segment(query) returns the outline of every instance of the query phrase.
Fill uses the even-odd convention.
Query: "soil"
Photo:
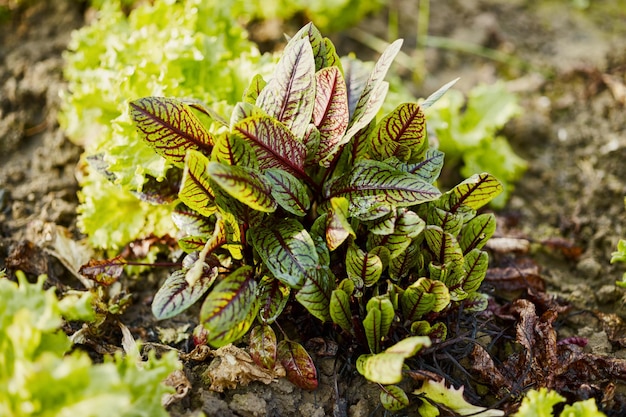
[[[528,160],[529,168],[505,209],[499,212],[499,235],[531,244],[524,254],[499,253],[496,246],[492,257],[493,267],[521,267],[523,258],[530,259],[547,291],[570,309],[558,325],[558,338],[579,337],[588,341],[585,352],[615,359],[626,358],[620,318],[626,318],[626,295],[614,285],[623,273],[624,265],[610,265],[610,258],[620,238],[626,238],[624,203],[626,186],[626,1],[593,1],[586,10],[574,6],[582,2],[549,0],[537,2],[490,0],[431,2],[430,34],[479,45],[515,56],[519,61],[504,63],[452,49],[428,49],[426,53],[427,73],[424,82],[415,89],[424,97],[446,82],[460,76],[459,88],[466,91],[476,84],[506,79],[509,88],[519,93],[525,112],[505,127],[504,132],[517,152]],[[49,273],[53,283],[68,285],[67,271],[44,249],[55,226],[62,226],[76,238],[80,237],[75,225],[78,188],[74,171],[82,150],[66,140],[56,120],[61,92],[64,88],[62,54],[73,30],[85,24],[85,5],[71,0],[29,2],[11,11],[0,24],[0,268],[23,269],[30,274]],[[187,363],[186,373],[192,388],[190,395],[169,407],[172,416],[196,415],[201,409],[208,416],[250,416],[327,415],[356,417],[386,415],[378,401],[379,389],[359,377],[343,355],[317,359],[321,387],[313,392],[300,390],[282,378],[268,385],[256,382],[217,394],[202,379],[208,363]],[[626,374],[604,376],[605,383],[584,381],[609,415],[626,413],[619,400]],[[406,38],[404,49],[409,55],[415,46],[416,1],[392,1],[400,36]],[[358,27],[385,39],[391,15],[386,10],[363,21]],[[350,31],[338,35],[341,54],[353,50],[364,59],[373,53],[352,38]],[[129,322],[152,323],[143,327],[157,330],[142,298],[129,314]],[[486,283],[485,290],[500,296],[497,280]],[[578,390],[567,398],[582,399],[586,394]],[[614,383],[610,399],[606,382]],[[410,415],[414,409],[397,414]]]

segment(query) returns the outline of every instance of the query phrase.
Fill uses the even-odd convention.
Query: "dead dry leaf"
[[[204,375],[211,383],[210,389],[218,392],[222,392],[226,389],[233,389],[240,385],[244,386],[254,381],[262,382],[268,384],[285,375],[285,371],[283,367],[278,366],[272,370],[265,369],[255,364],[247,351],[230,344],[211,352],[214,357]]]
[[[175,393],[168,393],[163,396],[161,402],[164,407],[166,407],[177,401],[178,401],[185,397],[191,389],[191,384],[185,374],[183,370],[175,370],[174,372],[170,373],[164,382],[166,386],[167,385],[175,389]]]

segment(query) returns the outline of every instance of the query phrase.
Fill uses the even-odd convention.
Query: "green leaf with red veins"
[[[395,57],[398,53],[402,45],[402,40],[397,40],[388,46],[374,66],[362,90],[351,117],[348,129],[342,141],[343,143],[347,143],[357,132],[368,125],[374,118],[380,109],[385,99],[389,86],[384,79]]]
[[[210,185],[210,179],[207,173],[207,167],[209,162],[206,156],[199,152],[194,150],[190,150],[187,155],[184,171],[178,196],[183,203],[193,210],[203,216],[208,217],[215,213],[217,209],[214,202],[214,194]]]
[[[243,94],[242,101],[246,103],[255,104],[260,93],[267,84],[267,83],[264,79],[261,74],[256,74],[252,79],[249,85]]]
[[[396,282],[403,278],[407,277],[413,268],[419,264],[421,258],[420,245],[414,240],[404,251],[390,261],[388,271],[390,278]]]
[[[385,246],[389,250],[391,259],[395,258],[405,251],[410,244],[412,240],[418,237],[425,227],[425,222],[414,212],[405,208],[400,208],[398,211],[398,216],[395,223],[393,233],[385,236],[372,234],[368,234],[367,248],[372,248],[378,246]]]
[[[463,227],[464,219],[462,215],[458,213],[452,213],[437,207],[433,207],[428,210],[426,221],[429,223],[427,224],[441,227],[443,231],[451,234],[457,236]]]
[[[465,255],[464,260],[465,277],[463,281],[462,287],[465,292],[470,293],[476,291],[480,286],[486,275],[488,266],[488,254],[485,252],[478,249],[473,249]]]
[[[289,299],[290,293],[290,288],[285,284],[278,280],[271,277],[265,276],[259,284],[259,297],[260,303],[259,318],[263,324],[271,324],[277,319],[284,309]]]
[[[380,395],[380,399],[381,403],[385,409],[392,411],[398,411],[408,406],[409,404],[409,399],[405,391],[399,387],[395,385],[389,385],[381,387],[382,391]]]
[[[320,132],[314,124],[310,123],[306,132],[303,138],[303,142],[306,148],[306,159],[305,163],[307,167],[312,166],[312,165],[317,167],[316,155],[320,145]]]
[[[130,115],[142,137],[157,153],[173,163],[183,163],[188,149],[193,149],[209,154],[214,141],[211,135],[193,113],[190,106],[176,99],[160,97],[146,97],[130,102]]]
[[[332,251],[336,249],[350,236],[356,239],[356,234],[352,228],[348,218],[348,210],[349,204],[348,200],[342,197],[335,197],[330,199],[330,206],[327,219],[326,228],[326,240],[328,247],[328,249]]]
[[[350,305],[350,296],[342,289],[336,289],[332,291],[329,308],[329,313],[333,322],[349,333],[353,333],[352,324],[352,315]]]
[[[404,360],[414,355],[423,347],[427,347],[431,345],[431,341],[428,337],[420,336],[414,336],[403,339],[382,353],[374,355],[360,355],[356,362],[357,371],[368,380],[382,384],[394,384],[399,383],[402,379],[402,369],[404,364]]]
[[[495,233],[496,227],[496,221],[494,213],[486,213],[477,216],[465,224],[461,231],[461,235],[458,240],[460,246],[465,254],[474,249],[481,249],[486,243],[489,238]]]
[[[267,369],[273,370],[275,366],[277,357],[277,340],[274,330],[268,325],[259,325],[251,329],[249,343],[249,352],[251,357],[256,364]]]
[[[218,283],[205,299],[200,312],[200,321],[207,331],[207,342],[214,347],[220,347],[237,340],[243,336],[251,326],[258,312],[259,304],[256,292],[257,284],[254,278],[254,269],[250,266],[242,266]]]
[[[172,213],[172,219],[177,228],[188,235],[211,235],[214,229],[214,225],[207,217],[202,215],[196,211],[191,209],[183,204],[178,204]]]
[[[430,312],[439,312],[448,306],[450,302],[450,296],[448,288],[443,282],[426,278],[421,278],[406,289],[400,298],[400,302],[405,320],[412,321],[418,320],[424,315]]]
[[[458,197],[458,201],[455,207],[450,211],[456,211],[460,205],[464,205],[472,209],[476,210],[489,202],[502,192],[503,188],[500,182],[493,176],[487,173],[473,175],[449,191]]]
[[[315,103],[313,114],[313,122],[320,132],[320,143],[314,161],[317,162],[324,160],[323,166],[330,167],[331,160],[327,157],[335,154],[339,149],[339,145],[347,128],[349,118],[346,85],[339,68],[335,67],[329,67],[322,69],[316,73],[316,89]]]
[[[328,38],[324,38],[318,29],[311,23],[309,23],[302,28],[290,39],[289,44],[301,39],[308,40],[311,45],[315,61],[315,70],[317,71],[324,68],[336,65],[340,67],[341,63],[332,43]]]
[[[314,242],[305,228],[295,219],[287,218],[270,224],[262,223],[248,229],[248,242],[252,245],[272,274],[278,279],[292,288],[300,288],[308,276],[312,275],[319,265],[319,259]]]
[[[384,203],[392,204],[401,207],[405,207],[415,205],[438,198],[440,194],[439,190],[432,185],[425,182],[417,176],[397,170],[384,163],[371,160],[359,160],[351,171],[346,177],[332,183],[326,194],[327,199],[334,197],[346,197],[350,203],[350,210],[359,208],[359,201],[363,200],[372,205]]]
[[[204,270],[200,277],[193,285],[189,285],[185,277],[187,270],[184,269],[175,271],[167,278],[154,297],[152,304],[152,311],[155,317],[159,320],[170,318],[179,314],[191,306],[203,296],[213,284],[218,274],[218,268],[214,267],[210,268],[205,266]]]
[[[270,80],[260,93],[255,103],[269,115],[281,122],[298,138],[303,138],[311,118],[315,97],[315,62],[311,45],[307,39],[297,39],[287,44]]]
[[[429,248],[433,253],[436,261],[440,264],[448,264],[459,265],[463,263],[463,252],[456,239],[452,234],[444,232],[439,226],[430,225],[426,227],[425,234],[425,239]]]
[[[235,106],[231,115],[230,124],[231,129],[236,124],[242,120],[250,117],[267,115],[262,109],[261,109],[253,103],[242,102],[238,102]]]
[[[257,116],[242,120],[233,126],[232,132],[244,138],[251,146],[256,153],[260,169],[278,168],[289,172],[300,178],[305,175],[303,169],[306,156],[306,146],[296,138],[290,130],[283,124],[268,116]]]
[[[199,252],[204,248],[207,241],[209,237],[208,235],[192,235],[190,236],[186,236],[178,240],[178,245],[180,249],[187,253]]]
[[[375,309],[381,311],[380,334],[381,340],[387,336],[389,332],[395,316],[395,311],[392,303],[390,300],[388,294],[385,295],[372,297],[366,304],[366,312]]]
[[[417,162],[422,159],[428,143],[426,139],[426,127],[424,114],[419,105],[414,103],[405,103],[400,105],[380,121],[373,132],[369,135],[370,145],[370,152],[373,157],[381,161],[394,156],[401,160],[405,160],[408,162]],[[408,149],[408,158],[401,158],[399,154],[401,146]]]
[[[297,178],[285,171],[278,169],[266,169],[264,174],[270,185],[271,189],[271,193],[276,202],[286,211],[297,216],[306,216],[311,204],[307,189]]]
[[[383,270],[383,264],[381,260],[377,255],[363,251],[352,241],[348,246],[346,254],[346,271],[349,278],[354,281],[363,280],[365,286],[369,287],[378,282]]]
[[[355,58],[348,56],[342,58],[342,65],[344,69],[343,73],[347,88],[348,97],[349,113],[350,117],[352,117],[355,111],[357,103],[364,89],[370,74],[370,67],[363,62]]]
[[[398,218],[396,209],[391,207],[391,211],[384,215],[373,220],[367,221],[366,222],[369,233],[380,235],[388,235],[392,233],[395,229],[395,224]]]
[[[382,318],[382,312],[378,309],[373,308],[369,310],[366,315],[365,319],[363,320],[363,324],[364,330],[369,348],[372,353],[377,353],[381,351],[381,342],[383,335],[381,334]]]
[[[330,320],[329,309],[331,293],[332,289],[331,285],[334,284],[334,276],[332,276],[328,268],[321,267],[316,269],[306,277],[302,286],[296,294],[296,300],[306,308],[311,314],[319,319],[323,322]],[[331,284],[331,277],[333,279]]]
[[[236,135],[225,134],[218,137],[211,156],[211,161],[219,162],[228,165],[237,165],[255,169],[259,166],[256,156],[249,143]]]
[[[272,191],[269,183],[265,177],[258,171],[242,166],[236,166],[226,165],[216,162],[209,162],[207,171],[212,180],[216,183],[227,193],[232,197],[251,208],[263,212],[272,212],[276,210],[277,206],[276,202],[272,197]]]
[[[277,355],[280,362],[285,369],[287,379],[299,388],[306,390],[315,390],[318,386],[317,372],[313,361],[303,346],[296,342],[287,340],[283,340],[278,343],[278,350]]]

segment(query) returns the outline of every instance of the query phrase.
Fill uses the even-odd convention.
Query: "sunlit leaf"
[[[375,284],[379,279],[383,270],[383,264],[380,258],[373,254],[361,250],[355,243],[351,243],[347,248],[346,257],[346,271],[349,278],[353,280],[361,279],[364,283],[364,285],[369,287]]]
[[[436,207],[432,207],[428,212],[426,221],[431,225],[438,226],[445,232],[455,236],[459,233],[464,223],[462,214],[454,213]]]
[[[290,43],[300,39],[306,39],[311,45],[315,61],[315,70],[317,71],[323,68],[335,65],[341,66],[341,63],[335,51],[334,45],[328,39],[323,37],[319,30],[311,22],[302,28],[290,39]]]
[[[342,197],[335,197],[330,199],[330,206],[328,215],[325,235],[329,250],[333,251],[339,247],[349,236],[356,238],[356,234],[353,229],[348,218],[348,209],[349,203],[347,199]]]
[[[276,169],[266,169],[264,174],[270,185],[272,195],[276,202],[286,211],[297,216],[305,216],[309,209],[311,203],[307,189],[298,179],[284,170]]]
[[[234,198],[253,209],[264,212],[272,212],[276,210],[277,204],[272,195],[270,184],[262,174],[255,170],[241,166],[236,166],[226,165],[216,162],[209,162],[207,170],[210,177],[225,191]]]
[[[446,387],[445,380],[437,381],[425,380],[420,388],[414,391],[413,394],[425,396],[430,401],[423,401],[419,409],[420,415],[427,416],[434,416],[439,415],[438,409],[430,402],[434,402],[443,406],[458,415],[470,415],[480,417],[496,417],[505,415],[503,411],[499,410],[475,406],[467,402],[463,396],[464,388],[463,386],[457,389],[453,387]]]
[[[457,78],[447,83],[441,87],[427,98],[424,102],[421,103],[421,108],[425,109],[430,107],[442,97],[460,78]]]
[[[219,162],[228,165],[237,165],[255,169],[259,166],[256,156],[249,143],[237,135],[224,134],[217,137],[211,156],[211,161]]]
[[[400,48],[402,44],[402,40],[397,40],[387,47],[373,68],[356,104],[354,111],[351,115],[351,119],[343,141],[346,143],[360,130],[368,125],[375,116],[383,103],[388,89],[388,84],[384,80],[385,76]]]
[[[178,195],[181,201],[187,205],[188,207],[202,215],[207,217],[215,213],[216,209],[214,202],[214,194],[210,184],[210,179],[207,173],[208,158],[198,151],[190,150],[187,155],[180,190]]]
[[[426,278],[420,278],[405,290],[400,299],[400,303],[402,308],[404,319],[410,321],[414,321],[419,319],[428,312],[439,312],[449,305],[450,301],[450,297],[448,288],[443,282]]]
[[[494,213],[486,213],[477,216],[465,224],[461,232],[460,238],[458,240],[460,246],[464,253],[468,253],[474,249],[481,249],[486,243],[489,238],[495,233],[496,227],[496,221]]]
[[[299,288],[304,284],[305,278],[314,273],[319,265],[319,259],[314,242],[305,228],[296,219],[284,219],[274,224],[260,224],[248,231],[248,240],[257,252],[265,264],[276,278],[293,288]]]
[[[405,359],[415,355],[422,347],[429,347],[431,344],[429,337],[419,336],[413,336],[404,339],[386,350],[385,352],[373,355],[361,355],[357,360],[356,366],[359,373],[369,380],[381,384],[398,384],[402,379],[402,369]]]
[[[318,385],[317,372],[313,361],[302,345],[296,342],[287,340],[283,340],[278,343],[278,350],[277,354],[280,362],[286,370],[287,379],[295,385],[304,390],[312,390],[316,389]]]
[[[254,278],[254,269],[250,266],[242,266],[218,283],[205,299],[200,312],[200,321],[207,331],[207,342],[215,347],[220,347],[237,340],[246,333],[252,324],[259,308],[258,298],[256,292],[257,284]]]
[[[120,254],[114,258],[102,260],[97,260],[93,259],[89,260],[87,264],[83,265],[79,268],[79,274],[101,285],[107,286],[112,284],[118,280],[123,272],[126,261]]]
[[[456,264],[463,262],[463,253],[456,239],[452,234],[444,232],[439,226],[434,226],[430,225],[426,227],[425,234],[425,239],[436,260],[441,264],[445,264],[452,263]]]
[[[316,89],[315,104],[313,112],[313,122],[320,132],[320,143],[315,157],[314,162],[324,161],[322,166],[329,167],[331,161],[328,157],[333,155],[338,149],[348,125],[348,107],[346,87],[345,82],[338,67],[329,67],[321,70],[316,73]]]
[[[296,294],[296,300],[306,308],[313,316],[318,318],[323,322],[330,320],[329,309],[331,293],[332,290],[330,276],[327,269],[323,268],[319,268],[314,270],[306,277],[302,286]]]
[[[283,311],[289,299],[290,289],[286,284],[276,279],[265,276],[261,281],[259,285],[259,300],[260,302],[259,317],[262,322],[266,324],[270,324],[274,322]]]
[[[242,99],[245,103],[255,104],[260,93],[266,85],[266,82],[260,74],[256,74],[251,80],[250,83],[244,92]]]
[[[268,369],[273,370],[275,366],[277,357],[277,339],[275,333],[269,325],[260,325],[255,327],[250,331],[249,346],[249,352],[251,357],[257,365],[261,366]]]
[[[408,406],[409,404],[409,400],[407,395],[404,390],[399,387],[395,385],[388,385],[381,387],[382,391],[380,395],[380,399],[381,403],[385,409],[392,411],[398,411]]]
[[[242,120],[233,126],[232,132],[240,136],[250,143],[256,154],[261,169],[276,168],[286,170],[301,179],[304,174],[303,170],[306,154],[306,146],[296,138],[292,132],[283,124],[268,116],[257,116]]]
[[[302,138],[305,132],[312,115],[315,97],[315,62],[311,45],[307,39],[297,39],[287,44],[272,77],[260,93],[255,103],[268,114],[286,125],[296,137]]]
[[[411,174],[400,171],[384,163],[371,160],[359,160],[349,175],[334,182],[326,193],[326,198],[339,197],[346,197],[350,203],[350,209],[358,208],[360,202],[372,205],[384,203],[393,204],[399,207],[404,207],[418,204],[438,198],[440,194],[439,190],[432,185]]]
[[[350,299],[349,294],[342,289],[339,288],[332,291],[329,310],[332,321],[347,332],[352,333],[352,317],[350,305]]]
[[[190,236],[184,236],[178,240],[178,245],[183,251],[187,253],[198,252],[204,248],[207,241],[209,237],[208,235],[192,235]]]
[[[187,271],[183,269],[174,271],[166,280],[155,295],[152,304],[152,311],[156,319],[159,320],[170,318],[179,314],[188,308],[201,298],[212,285],[218,275],[218,267],[205,267],[203,272],[199,279],[193,285],[189,285],[185,277]]]
[[[460,205],[464,205],[476,210],[489,202],[502,192],[503,188],[500,182],[490,174],[483,173],[473,175],[461,183],[451,190],[459,199],[456,208]]]
[[[209,220],[206,216],[202,215],[196,211],[191,209],[183,204],[178,204],[172,213],[172,219],[176,227],[188,235],[212,235],[215,226]]]
[[[130,115],[145,141],[161,156],[175,163],[180,163],[184,161],[187,150],[192,149],[209,153],[213,144],[213,139],[197,117],[193,113],[188,105],[176,99],[160,97],[146,97],[129,102]]]
[[[341,61],[344,69],[343,72],[347,87],[349,110],[350,117],[352,117],[355,111],[357,103],[366,84],[370,74],[370,67],[361,61],[351,56],[344,56]]]
[[[412,103],[405,103],[400,105],[380,121],[369,136],[370,144],[370,152],[372,156],[381,161],[394,156],[401,160],[409,162],[417,162],[421,160],[425,151],[425,145],[427,145],[425,120],[424,115],[419,105]],[[400,152],[408,152],[404,157],[400,157]]]

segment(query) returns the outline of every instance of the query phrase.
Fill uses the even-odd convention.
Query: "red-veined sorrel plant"
[[[174,221],[185,234],[178,243],[187,254],[181,269],[172,273],[155,296],[152,308],[157,318],[164,319],[180,313],[206,294],[199,317],[209,344],[218,347],[239,340],[252,328],[249,346],[258,364],[272,368],[278,359],[285,367],[289,378],[303,388],[317,387],[315,368],[301,345],[286,339],[278,342],[273,325],[289,302],[297,301],[317,319],[334,322],[338,330],[370,351],[359,359],[359,369],[367,378],[386,385],[381,396],[384,406],[397,409],[405,404],[406,394],[397,387],[404,358],[414,354],[433,337],[445,338],[446,326],[423,320],[462,302],[479,309],[486,301],[476,292],[487,271],[487,254],[480,249],[495,230],[494,216],[475,212],[501,191],[500,183],[488,174],[475,175],[443,195],[434,184],[443,165],[443,153],[429,146],[422,107],[432,104],[403,103],[377,123],[375,119],[389,87],[384,78],[402,42],[396,41],[386,49],[367,77],[360,77],[354,60],[341,62],[331,42],[309,23],[289,41],[270,81],[255,77],[228,122],[193,102],[171,98],[149,97],[130,102],[132,119],[147,142],[174,166],[182,170]],[[223,127],[214,135],[201,121],[200,112]],[[385,351],[396,329],[402,328],[404,340]],[[447,85],[433,96],[433,100],[445,92]]]

